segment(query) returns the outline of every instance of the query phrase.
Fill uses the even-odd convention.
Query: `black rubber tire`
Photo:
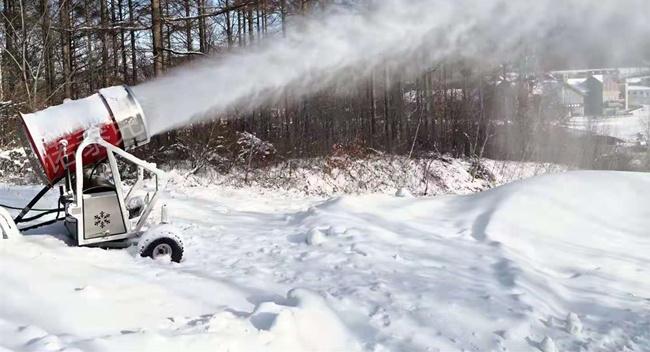
[[[140,255],[143,257],[149,257],[153,259],[153,251],[155,247],[161,244],[166,244],[172,248],[171,259],[173,262],[180,263],[183,257],[183,248],[178,242],[171,238],[167,237],[161,237],[147,244],[145,248],[141,251]]]

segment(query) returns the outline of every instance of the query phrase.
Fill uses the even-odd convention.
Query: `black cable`
[[[19,221],[19,223],[28,222],[30,222],[41,218],[45,216],[53,213],[57,213],[57,218],[58,216],[58,214],[65,209],[60,208],[58,209],[53,209],[34,216],[28,218],[24,218]]]
[[[65,219],[59,219],[61,212],[65,210],[65,206],[62,192],[59,198],[56,209],[35,209],[31,208],[53,187],[53,184],[49,184],[42,189],[29,203],[28,205],[24,207],[18,216],[14,220],[15,224],[19,223],[30,222],[56,212],[55,219],[49,220],[44,222],[18,229],[21,231],[25,231],[36,228],[55,223]],[[28,218],[24,218],[30,211],[42,212],[42,213]],[[21,210],[21,208],[0,204],[0,206],[10,209],[17,210]]]
[[[56,223],[57,222],[65,220],[63,219],[59,219],[57,215],[57,218],[52,220],[46,221],[45,222],[19,229],[21,232],[30,230],[44,226]]]
[[[88,179],[92,179],[93,176],[99,166],[105,162],[103,161],[99,161],[94,164],[88,177]]]
[[[2,207],[13,210],[23,210],[23,207],[16,207],[0,203],[0,207]],[[29,210],[39,212],[44,212],[52,210],[57,210],[53,208],[49,209],[40,209],[34,208]]]
[[[18,229],[22,232],[48,225],[64,220],[59,218],[61,210],[62,211],[66,209],[64,208],[59,207],[56,211],[57,213],[55,219],[50,220],[37,224],[29,226],[22,228]],[[21,220],[24,222],[35,220],[54,211],[46,213],[26,219]],[[58,206],[64,205],[62,199],[63,198],[59,198]]]
[[[14,222],[19,223],[29,212],[37,203],[53,186],[52,184],[48,184],[27,204],[14,220]]]

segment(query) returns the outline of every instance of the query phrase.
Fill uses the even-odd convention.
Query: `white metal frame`
[[[20,236],[19,231],[13,219],[9,213],[4,208],[0,207],[0,239],[11,239]]]
[[[84,139],[76,151],[75,156],[75,189],[74,200],[67,210],[67,216],[74,218],[77,223],[77,243],[81,246],[125,239],[137,236],[140,232],[157,201],[168,180],[165,172],[157,168],[155,164],[146,162],[105,141],[101,136],[98,129],[94,128],[86,132]],[[83,197],[83,152],[92,145],[98,145],[106,149],[111,170],[126,230],[125,234],[101,237],[90,239],[85,239],[84,226]],[[144,169],[154,175],[156,188],[149,200],[145,205],[140,216],[135,219],[130,219],[126,206],[137,190],[143,187]],[[121,177],[119,171],[115,154],[138,166],[138,179],[125,197]]]

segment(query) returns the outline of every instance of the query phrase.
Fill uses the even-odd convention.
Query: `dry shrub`
[[[347,169],[354,160],[365,159],[375,153],[363,140],[357,138],[352,143],[346,144],[335,144],[333,145],[329,154],[326,158],[325,169],[326,173],[331,174],[331,171],[335,169],[340,169],[342,170]]]

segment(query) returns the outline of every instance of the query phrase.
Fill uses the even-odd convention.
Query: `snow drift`
[[[17,351],[175,351],[181,349],[196,351],[332,351],[418,351],[528,351],[647,351],[650,347],[650,258],[650,174],[607,172],[574,172],[517,182],[475,195],[415,198],[380,195],[349,196],[325,200],[274,199],[221,188],[200,187],[176,189],[167,195],[170,212],[178,217],[176,225],[184,230],[187,260],[179,264],[168,264],[137,258],[128,252],[69,247],[55,237],[41,235],[61,229],[50,228],[16,241],[0,241],[0,348]],[[2,190],[1,199],[22,196]]]

